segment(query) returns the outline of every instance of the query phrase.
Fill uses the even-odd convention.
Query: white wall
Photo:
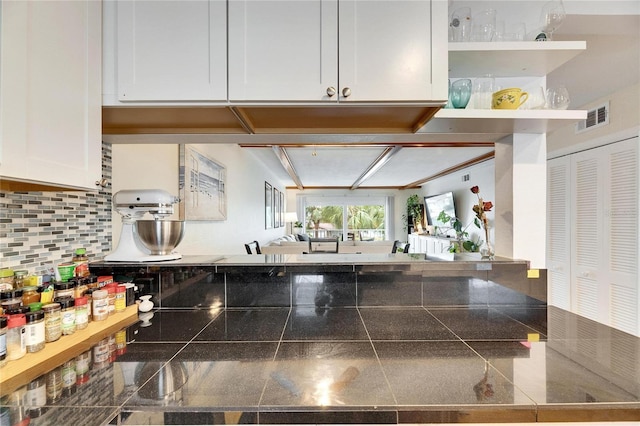
[[[426,183],[420,191],[421,197],[440,194],[449,191],[453,191],[456,211],[457,216],[465,226],[473,221],[475,214],[472,209],[473,205],[478,201],[476,196],[470,190],[471,187],[478,186],[480,190],[480,194],[485,201],[492,201],[495,205],[495,164],[494,160],[489,160],[460,171],[458,171],[433,181]],[[484,241],[484,231],[471,224],[466,231],[472,236],[478,235]],[[491,230],[490,239],[492,243],[495,241],[494,230],[494,215],[493,211],[487,214]],[[469,181],[463,181],[463,175],[469,174]]]
[[[553,158],[606,144],[634,135],[638,135],[638,128],[640,124],[640,83],[629,87],[601,98],[580,108],[589,109],[600,105],[607,100],[610,104],[609,124],[604,126],[576,134],[574,125],[564,126],[547,135],[547,146],[548,158]]]
[[[263,244],[285,233],[285,227],[265,230],[264,219],[264,186],[265,180],[280,190],[284,190],[284,184],[279,180],[249,153],[236,145],[216,144],[195,144],[194,147],[200,152],[209,156],[225,166],[227,170],[227,219],[223,221],[190,221],[186,223],[185,237],[176,250],[184,255],[213,254],[236,254],[245,253],[244,243],[255,240]],[[163,189],[178,196],[179,145],[175,144],[137,145],[126,145],[114,144],[112,148],[113,162],[113,193],[123,189]],[[118,242],[121,226],[120,216],[113,212],[113,228],[114,246]],[[178,219],[177,212],[171,219]]]

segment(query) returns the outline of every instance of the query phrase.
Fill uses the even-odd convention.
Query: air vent
[[[586,120],[581,121],[576,124],[576,133],[581,133],[585,131],[589,130],[609,124],[609,101],[599,106],[588,111]]]

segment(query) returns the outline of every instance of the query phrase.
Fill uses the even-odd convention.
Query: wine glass
[[[548,40],[552,40],[553,36],[553,32],[557,30],[565,20],[566,14],[562,0],[553,0],[548,2],[543,6],[541,14],[542,28],[545,33],[548,37]]]

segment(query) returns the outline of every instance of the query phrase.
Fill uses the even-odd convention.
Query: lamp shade
[[[286,212],[285,215],[285,222],[288,223],[292,223],[298,221],[297,212]]]

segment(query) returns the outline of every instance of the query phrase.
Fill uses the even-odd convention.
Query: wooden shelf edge
[[[13,391],[22,385],[31,381],[67,361],[90,349],[101,340],[134,323],[138,320],[138,305],[134,304],[122,312],[113,314],[103,321],[92,321],[84,330],[77,330],[74,334],[62,336],[59,340],[45,344],[45,349],[35,353],[28,353],[18,360],[8,361],[6,365],[0,368],[0,384],[1,394],[5,395]]]

